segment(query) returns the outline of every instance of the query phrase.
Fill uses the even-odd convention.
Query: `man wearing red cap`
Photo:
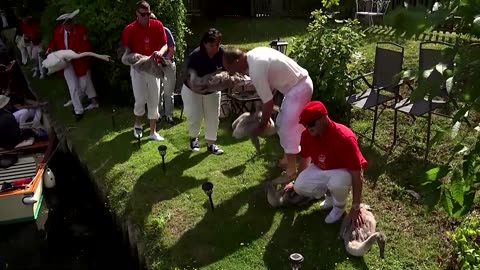
[[[294,188],[295,192],[303,196],[318,198],[325,196],[325,200],[319,205],[322,210],[333,208],[325,220],[326,223],[333,223],[339,220],[343,215],[346,202],[351,186],[353,190],[352,218],[356,224],[363,222],[359,213],[361,199],[363,171],[368,165],[359,148],[356,137],[352,130],[345,126],[329,119],[326,107],[319,101],[312,101],[306,104],[300,116],[300,122],[305,128],[301,135],[301,150],[300,154],[302,158],[297,179],[286,186],[285,190]]]

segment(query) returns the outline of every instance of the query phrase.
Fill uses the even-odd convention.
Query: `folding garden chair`
[[[445,48],[454,46],[448,43],[437,41],[429,41],[420,43],[419,58],[419,71],[428,76],[418,80],[419,84],[425,84],[425,87],[434,87],[439,86],[439,89],[429,89],[431,93],[436,90],[438,94],[437,96],[427,94],[417,100],[413,100],[409,97],[401,100],[395,106],[395,111],[399,111],[413,116],[426,117],[428,122],[426,143],[425,160],[428,157],[431,127],[431,118],[433,113],[434,114],[452,119],[452,116],[435,111],[450,102],[457,106],[455,101],[452,98],[446,87],[446,79],[438,69],[442,68],[441,66],[437,66],[440,62],[443,66],[452,71],[454,66],[453,55],[446,55],[442,53]],[[414,90],[410,83],[406,83],[412,91],[420,91],[418,90]],[[396,131],[393,136],[396,138]],[[432,48],[432,45],[437,47]]]
[[[372,145],[375,139],[376,124],[379,116],[378,111],[379,105],[385,105],[388,101],[395,100],[395,102],[401,99],[399,92],[400,85],[404,84],[399,75],[402,70],[404,52],[404,48],[397,44],[390,42],[378,42],[376,46],[374,65],[374,71],[352,79],[349,83],[352,92],[353,91],[355,81],[362,79],[364,83],[368,86],[368,89],[356,94],[346,97],[346,101],[351,105],[359,108],[372,110],[374,114],[372,136]],[[371,83],[368,81],[366,77],[372,75],[373,79]],[[394,134],[396,131],[396,121],[394,121]],[[396,111],[395,113],[395,120],[396,118]]]

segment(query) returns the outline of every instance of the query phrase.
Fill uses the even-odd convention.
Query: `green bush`
[[[473,215],[465,219],[460,226],[456,227],[454,231],[451,235],[453,242],[457,252],[457,264],[458,268],[462,270],[473,269],[480,269],[480,216]]]
[[[52,34],[52,30],[56,22],[55,19],[60,15],[67,12],[71,12],[78,8],[81,12],[75,17],[76,21],[85,25],[88,31],[88,35],[97,53],[110,55],[116,63],[109,63],[99,60],[92,68],[92,78],[99,95],[104,101],[122,104],[133,101],[129,72],[129,68],[121,63],[117,58],[117,50],[120,46],[122,29],[129,23],[135,20],[135,4],[138,0],[48,0],[41,19],[41,28],[43,35],[43,43],[45,47]],[[177,51],[176,56],[177,62],[183,61],[184,53],[186,46],[185,35],[188,31],[186,11],[182,0],[149,1],[152,12],[161,20],[163,24],[171,30],[174,36]]]
[[[355,52],[360,40],[363,36],[357,21],[348,20],[343,23],[335,23],[327,20],[327,16],[323,14],[321,10],[317,10],[312,13],[312,22],[308,25],[306,34],[301,37],[294,39],[290,56],[298,62],[303,67],[307,69],[313,81],[314,87],[314,93],[312,99],[324,102],[328,109],[330,117],[336,121],[346,124],[349,124],[350,114],[350,109],[345,100],[347,85],[350,76],[352,77],[362,71],[355,67],[359,61]]]

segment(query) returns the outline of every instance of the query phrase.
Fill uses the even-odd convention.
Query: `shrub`
[[[362,71],[357,69],[358,55],[354,54],[356,47],[363,36],[357,21],[348,20],[341,24],[337,23],[329,22],[321,10],[312,11],[312,22],[308,25],[306,34],[298,38],[294,39],[290,56],[298,62],[303,67],[307,69],[313,81],[314,87],[314,93],[312,99],[319,100],[325,103],[329,111],[329,115],[336,121],[348,124],[350,112],[350,107],[346,104],[345,100],[347,85],[349,78]],[[352,73],[348,70],[352,67]]]
[[[109,63],[95,60],[96,64],[92,68],[92,78],[100,96],[110,102],[123,103],[133,100],[128,67],[117,61],[117,50],[120,45],[122,29],[136,18],[134,12],[136,0],[99,1],[95,0],[48,0],[41,19],[41,28],[43,35],[43,42],[44,46],[51,37],[56,18],[61,14],[72,11],[78,8],[80,12],[74,19],[85,25],[88,31],[88,35],[97,53],[111,55],[115,63]],[[152,11],[173,34],[176,44],[176,58],[178,62],[182,62],[186,45],[185,40],[185,35],[188,30],[187,25],[186,11],[182,0],[164,0],[162,1],[149,1]]]
[[[455,228],[454,232],[450,235],[452,239],[457,252],[457,264],[458,268],[462,270],[471,269],[480,269],[480,216],[476,215],[472,215],[464,220],[459,226]]]

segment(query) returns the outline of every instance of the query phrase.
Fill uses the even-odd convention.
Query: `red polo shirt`
[[[338,169],[358,170],[365,169],[368,165],[359,148],[356,137],[352,130],[345,126],[330,120],[324,134],[319,137],[312,137],[307,129],[302,132],[301,139],[301,156],[304,158],[312,158],[313,163],[323,170]]]
[[[87,30],[83,25],[75,24],[73,28],[68,37],[68,49],[72,50],[77,53],[92,51],[93,47],[87,37]],[[48,48],[54,51],[58,50],[62,50],[66,49],[64,39],[64,29],[63,24],[58,23],[54,28],[52,38],[49,43]],[[71,60],[71,63],[76,74],[76,75],[80,77],[85,75],[90,67],[90,57],[81,57],[83,58],[75,59]]]
[[[147,27],[143,27],[137,20],[133,22],[126,26],[122,32],[122,46],[126,46],[130,48],[131,52],[138,53],[146,56],[150,56],[153,52],[158,51],[167,43],[167,39],[163,25],[159,20],[150,19]]]

